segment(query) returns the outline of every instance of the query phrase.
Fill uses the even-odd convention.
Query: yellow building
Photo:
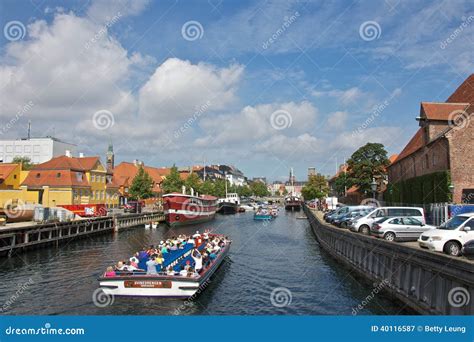
[[[101,162],[99,157],[79,157],[59,156],[49,161],[35,166],[29,173],[21,185],[28,193],[32,192],[37,194],[38,203],[50,207],[61,205],[92,204],[104,204],[108,207],[117,207],[119,202],[118,187],[114,182],[112,174],[107,171]]]
[[[13,163],[0,163],[0,209],[10,205],[15,205],[22,202],[26,204],[33,204],[37,203],[37,195],[25,193],[27,192],[21,188],[21,184],[26,178],[28,174],[28,171],[22,169],[22,165]]]

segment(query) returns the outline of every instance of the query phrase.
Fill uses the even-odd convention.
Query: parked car
[[[383,238],[388,241],[417,241],[417,240],[421,234],[431,229],[435,229],[435,226],[427,225],[416,219],[411,217],[384,217],[374,222],[371,228],[371,235],[381,238]]]
[[[333,224],[339,227],[346,228],[347,228],[347,224],[348,220],[362,216],[366,214],[370,211],[368,208],[360,208],[347,212],[346,214],[338,215],[333,219]],[[343,225],[344,222],[344,227]]]
[[[364,209],[363,210],[355,211],[346,216],[345,218],[341,220],[338,226],[342,228],[346,229],[356,220],[364,216],[372,210],[368,210]]]
[[[360,218],[355,221],[350,225],[350,230],[356,232],[360,232],[364,234],[369,234],[372,225],[377,219],[385,217],[411,217],[426,224],[424,209],[420,207],[380,207],[373,210],[366,215]]]
[[[463,255],[467,257],[474,257],[474,240],[471,240],[464,244],[464,245],[461,252],[462,252]]]
[[[339,219],[345,215],[350,213],[356,211],[363,209],[371,209],[374,207],[368,206],[363,206],[357,205],[359,206],[347,206],[339,208],[334,214],[330,215],[326,221],[330,223],[334,223],[336,219],[339,221]]]
[[[454,216],[438,228],[427,231],[420,236],[418,240],[420,246],[433,251],[443,252],[452,256],[459,256],[461,253],[462,246],[469,241],[474,239],[474,213],[465,213]]]
[[[327,211],[323,216],[323,218],[326,222],[327,221],[327,217],[335,213],[336,210],[331,210]]]

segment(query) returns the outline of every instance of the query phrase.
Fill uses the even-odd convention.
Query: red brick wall
[[[452,185],[454,185],[454,192],[453,201],[460,204],[463,189],[474,189],[474,116],[472,113],[469,121],[467,121],[467,126],[463,128],[459,128],[453,129],[450,133],[450,145],[451,155],[450,157]]]

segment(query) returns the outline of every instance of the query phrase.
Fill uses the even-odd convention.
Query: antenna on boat
[[[227,171],[224,172],[225,176],[225,189],[226,199],[227,197]]]

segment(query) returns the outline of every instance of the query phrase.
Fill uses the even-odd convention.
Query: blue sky
[[[367,141],[384,143],[390,155],[399,152],[417,129],[416,119],[421,101],[444,101],[472,71],[473,57],[472,47],[474,18],[474,5],[468,1],[221,1],[217,0],[187,1],[93,1],[7,1],[0,4],[0,18],[4,33],[0,37],[0,86],[2,138],[14,138],[25,135],[27,123],[31,119],[35,135],[53,135],[78,144],[78,152],[103,155],[109,140],[113,141],[118,161],[139,158],[147,164],[156,166],[213,163],[235,164],[249,176],[265,176],[272,180],[287,179],[289,167],[294,167],[298,179],[305,178],[307,166],[314,166],[323,174],[334,174],[336,166]]]

